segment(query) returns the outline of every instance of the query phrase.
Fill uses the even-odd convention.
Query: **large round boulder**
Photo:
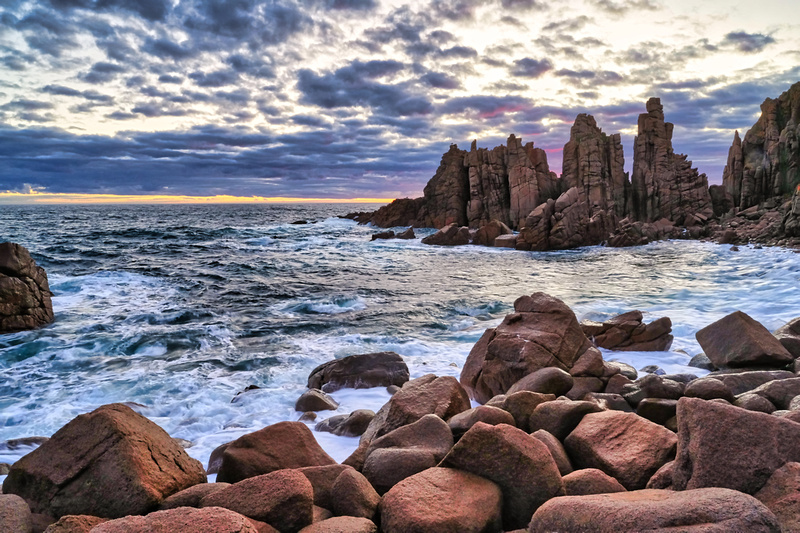
[[[158,532],[181,533],[258,533],[256,526],[245,516],[229,510],[217,507],[198,509],[187,507],[182,507],[170,510],[159,511],[143,516],[128,516],[102,523],[91,529],[92,533],[149,533]]]
[[[501,531],[501,513],[502,493],[496,484],[479,476],[458,470],[437,467],[428,469],[398,483],[384,497],[380,504],[381,528],[384,533],[496,533]]]
[[[192,458],[161,428],[125,405],[110,404],[76,417],[35,450],[22,458],[13,465],[3,485],[3,492],[21,495],[29,504],[33,512],[47,514],[56,518],[66,515],[88,515],[113,518],[134,514],[143,514],[154,510],[167,496],[196,484],[206,482],[206,475],[200,462]]]

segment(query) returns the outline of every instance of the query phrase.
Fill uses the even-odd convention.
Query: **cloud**
[[[163,38],[157,39],[148,38],[144,45],[143,50],[152,55],[163,59],[168,58],[174,60],[182,60],[196,55],[198,51],[187,44],[178,44],[168,39]]]
[[[590,0],[592,4],[601,10],[609,14],[617,16],[624,15],[631,11],[653,11],[661,9],[660,4],[654,0],[624,0],[620,1],[608,0]]]
[[[87,83],[98,84],[105,83],[112,80],[119,74],[126,71],[126,68],[120,65],[107,62],[96,62],[89,71],[80,75],[80,78]]]
[[[229,70],[220,70],[217,71],[206,73],[198,71],[190,73],[189,76],[195,83],[198,87],[213,88],[234,84],[239,80],[239,75],[235,71]]]
[[[727,34],[721,43],[724,45],[730,45],[734,47],[738,50],[745,53],[756,53],[761,51],[768,46],[776,42],[774,38],[770,35],[766,35],[759,33],[748,33],[744,31],[735,31]]]
[[[530,58],[525,58],[514,61],[511,71],[512,76],[531,78],[538,78],[546,72],[553,69],[553,65],[549,59],[537,60]]]
[[[162,83],[171,84],[180,84],[183,82],[183,78],[179,76],[171,75],[167,74],[159,75],[158,81]]]
[[[59,85],[48,85],[42,88],[42,92],[53,95],[57,95],[84,98],[97,104],[110,105],[114,102],[114,98],[110,95],[102,94],[96,91],[89,90],[81,91],[68,87]]]
[[[582,29],[593,20],[587,15],[582,15],[577,17],[561,20],[554,21],[547,24],[543,27],[543,31],[562,33],[563,32],[576,32]]]
[[[438,72],[430,72],[421,77],[421,81],[425,84],[433,88],[446,89],[457,89],[462,86],[461,82],[456,78],[450,76],[444,73]]]

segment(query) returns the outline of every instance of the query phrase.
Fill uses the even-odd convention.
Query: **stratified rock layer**
[[[48,280],[44,269],[36,265],[27,249],[15,243],[3,242],[0,246],[0,334],[20,331],[38,328],[53,321],[54,317]]]

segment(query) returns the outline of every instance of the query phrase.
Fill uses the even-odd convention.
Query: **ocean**
[[[22,243],[49,274],[56,322],[40,330],[0,335],[0,462],[12,463],[32,448],[9,449],[1,444],[8,439],[50,435],[76,416],[107,403],[126,402],[174,436],[193,443],[186,451],[206,465],[212,450],[219,445],[278,421],[299,419],[293,405],[305,388],[309,371],[327,360],[352,354],[391,350],[404,356],[413,378],[429,373],[458,376],[469,351],[486,328],[497,325],[521,295],[542,291],[563,299],[580,318],[603,319],[635,308],[644,311],[646,321],[669,315],[676,339],[670,352],[603,352],[606,360],[621,360],[638,368],[655,363],[668,372],[705,372],[685,366],[701,350],[694,337],[697,330],[735,310],[743,310],[772,330],[799,315],[800,255],[781,248],[732,247],[697,241],[666,241],[628,249],[592,247],[560,252],[527,252],[471,246],[451,248],[422,245],[419,238],[434,230],[418,230],[416,240],[369,241],[376,229],[336,217],[352,211],[378,207],[365,205],[275,204],[267,205],[138,205],[0,206],[0,240]],[[319,413],[319,419],[361,408],[377,410],[390,396],[383,388],[334,392],[339,410]],[[324,449],[340,462],[356,448],[358,439],[314,433]],[[261,387],[236,397],[249,384]]]

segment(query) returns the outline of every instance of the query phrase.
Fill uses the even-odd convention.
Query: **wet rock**
[[[302,529],[299,533],[377,533],[377,526],[371,521],[365,518],[360,518],[349,516],[339,516],[330,518],[313,524]]]
[[[294,470],[281,470],[246,479],[205,496],[200,502],[202,507],[221,507],[269,524],[280,531],[295,532],[312,523],[314,495],[312,485],[303,474]]]
[[[587,337],[591,338],[596,346],[610,350],[625,351],[667,351],[673,342],[671,320],[667,317],[662,317],[648,324],[644,323],[641,311],[630,311],[602,323],[589,321],[583,321],[581,325]]]
[[[774,416],[693,398],[683,398],[678,402],[679,441],[673,480],[676,491],[713,486],[731,488],[751,495],[760,490],[772,473],[786,463],[800,460],[800,449],[796,444],[800,436],[800,424]]]
[[[374,411],[363,409],[359,409],[347,415],[338,415],[324,420],[318,423],[315,427],[315,431],[329,432],[339,436],[345,436],[349,437],[360,436],[364,433],[375,415]]]
[[[426,532],[449,533],[478,533],[501,530],[501,515],[502,495],[498,486],[490,481],[468,472],[446,468],[430,468],[399,483],[385,495],[380,505],[381,529],[386,533],[422,533]]]
[[[313,488],[315,507],[319,507],[329,509],[333,507],[333,502],[335,498],[333,491],[333,487],[337,478],[345,471],[353,469],[345,464],[330,464],[332,465],[305,467],[295,469],[305,476],[311,484]]]
[[[216,480],[232,483],[248,478],[287,468],[298,468],[308,466],[319,466],[336,463],[333,459],[319,446],[309,428],[301,422],[281,422],[242,436],[229,444],[222,453],[222,460]]]
[[[556,396],[564,395],[574,386],[574,379],[568,372],[556,367],[548,367],[540,369],[525,376],[513,384],[506,392],[507,396],[520,391],[528,391],[543,394],[552,394]]]
[[[0,449],[12,451],[18,450],[18,448],[40,446],[49,440],[49,437],[37,436],[33,436],[31,437],[27,437],[7,440],[3,443],[0,443]]]
[[[533,432],[543,428],[562,442],[578,425],[585,415],[604,411],[596,402],[583,401],[558,400],[537,405],[529,420],[529,430]]]
[[[54,434],[52,438],[14,464],[3,485],[3,492],[22,496],[29,504],[34,512],[48,514],[56,518],[69,514],[85,514],[110,518],[147,512],[153,509],[166,497],[185,488],[207,480],[201,464],[192,458],[161,428],[122,404],[109,404],[101,407],[90,413],[78,416]]]
[[[616,361],[606,361],[606,364],[614,369],[618,370],[618,373],[621,374],[630,380],[635,381],[638,377],[638,373],[634,367],[628,364],[622,362]]]
[[[638,405],[636,411],[637,415],[657,424],[664,425],[672,418],[676,416],[677,400],[673,400],[657,398],[644,398]]]
[[[712,377],[705,377],[694,380],[688,384],[684,391],[684,395],[690,397],[695,397],[707,400],[718,398],[722,398],[731,403],[735,401],[734,396],[730,390],[722,381]]]
[[[688,366],[705,370],[713,371],[717,369],[708,357],[704,353],[700,353],[692,357],[688,364]]]
[[[33,529],[31,511],[28,505],[23,498],[14,494],[0,494],[0,526],[3,531],[25,533],[31,533]]]
[[[575,471],[563,477],[565,491],[567,496],[578,496],[622,492],[627,491],[617,480],[598,469],[590,468]]]
[[[316,368],[310,373],[307,386],[311,389],[320,389],[328,394],[344,388],[353,388],[388,387],[394,385],[401,386],[409,380],[408,368],[401,356],[393,352],[379,352],[375,353],[353,355],[324,363]]]
[[[573,471],[573,469],[569,458],[561,442],[554,436],[548,432],[542,429],[532,432],[531,436],[541,441],[548,449],[556,464],[561,475],[565,476]]]
[[[673,400],[679,399],[683,394],[685,387],[683,384],[654,374],[648,374],[631,385],[623,386],[623,397],[633,406],[638,406],[639,402],[646,398],[657,398]]]
[[[230,510],[217,507],[198,509],[183,507],[175,509],[154,512],[144,516],[128,516],[102,523],[92,529],[92,533],[150,533],[158,531],[167,531],[171,533],[258,533],[256,527],[248,518]]]
[[[777,329],[774,333],[775,336],[788,352],[796,359],[800,357],[800,317],[794,319]]]
[[[315,421],[317,417],[317,413],[312,411],[308,411],[301,414],[301,415],[298,419],[299,422],[311,422]],[[347,415],[342,415],[340,416],[344,417]]]
[[[371,241],[380,240],[387,240],[396,238],[395,232],[391,230],[377,233],[371,235]]]
[[[409,228],[400,233],[397,234],[395,238],[405,240],[415,239],[416,237],[413,227],[409,227]]]
[[[434,234],[422,239],[422,244],[445,246],[456,246],[469,244],[471,237],[469,229],[465,226],[460,227],[456,224],[451,224],[440,229]]]
[[[456,441],[477,422],[482,422],[491,425],[506,424],[514,426],[515,420],[511,413],[500,408],[489,406],[479,406],[453,416],[447,423],[450,428]]]
[[[656,365],[648,365],[644,367],[639,370],[646,373],[646,374],[650,374],[661,375],[661,376],[666,375],[666,372],[662,369]]]
[[[565,447],[576,468],[597,468],[615,478],[628,490],[635,490],[644,488],[650,478],[660,467],[673,458],[678,440],[672,432],[637,415],[615,411],[587,414],[576,428],[564,441]]]
[[[200,501],[206,496],[231,485],[223,482],[216,483],[201,483],[188,488],[174,494],[165,499],[159,507],[159,510],[167,510],[182,507],[200,507]]]
[[[762,489],[755,494],[756,498],[773,512],[777,518],[783,532],[800,531],[800,463],[794,462],[789,462],[774,472]]]
[[[704,351],[713,364],[718,367],[742,367],[762,365],[777,367],[784,366],[793,361],[792,356],[772,334],[762,325],[741,311],[737,311],[696,332],[696,337]]]
[[[605,393],[614,394],[621,394],[625,391],[630,390],[629,385],[633,385],[635,383],[620,373],[611,377],[606,384]]]
[[[541,533],[557,531],[612,531],[616,533],[632,533],[644,531],[664,531],[677,530],[689,533],[699,533],[711,531],[745,531],[755,533],[780,533],[780,527],[776,518],[766,507],[753,497],[731,490],[719,488],[708,488],[681,492],[651,489],[638,491],[586,496],[567,496],[551,500],[541,507],[534,516],[529,529],[530,533]]]
[[[361,438],[363,442],[369,442],[398,428],[416,421],[428,414],[433,414],[445,420],[471,407],[466,391],[454,378],[449,376],[439,377],[429,374],[409,382],[386,403],[381,408],[371,422]]]
[[[0,246],[0,334],[39,328],[53,321],[54,317],[51,298],[52,294],[50,290],[46,273],[43,268],[37,266],[27,249],[15,243],[3,242]]]
[[[481,227],[475,234],[471,244],[487,246],[494,246],[495,241],[499,236],[513,234],[512,230],[504,223],[498,220],[493,220]]]
[[[497,394],[503,394],[515,383],[525,376],[543,368],[556,367],[568,372],[587,351],[596,349],[583,333],[573,312],[562,301],[542,293],[536,293],[530,296],[524,296],[514,301],[515,312],[506,316],[502,323],[496,328],[487,330],[471,351],[462,370],[460,380],[471,396],[483,404]]]
[[[109,520],[107,519],[86,515],[68,515],[63,517],[54,523],[49,525],[44,531],[46,533],[89,533],[95,527]]]
[[[341,515],[366,518],[372,520],[376,513],[381,498],[366,478],[354,469],[349,469],[342,472],[337,478],[333,486],[332,492],[335,496],[333,500],[333,512],[337,515]]]
[[[478,422],[464,435],[442,461],[440,466],[455,468],[469,472],[490,480],[497,484],[503,492],[503,524],[506,529],[513,529],[525,526],[536,509],[550,498],[563,494],[563,486],[558,468],[546,445],[537,439],[514,427],[507,425],[491,426]]]
[[[501,248],[509,248],[513,249],[516,248],[517,240],[517,235],[513,234],[499,235],[494,241],[493,246]]]
[[[334,410],[338,408],[339,404],[330,396],[324,392],[318,389],[310,389],[302,394],[295,404],[295,410],[301,412],[330,410]]]
[[[400,481],[419,472],[437,465],[453,447],[453,435],[447,423],[437,416],[430,413],[417,421],[394,430],[372,441],[366,452],[362,472],[379,493],[384,493]]]

